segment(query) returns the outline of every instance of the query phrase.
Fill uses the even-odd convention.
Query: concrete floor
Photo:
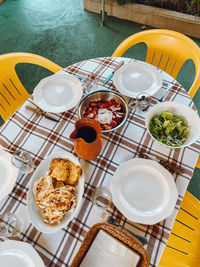
[[[106,17],[106,26],[102,26],[100,15],[87,12],[83,10],[82,0],[58,0],[54,1],[50,0],[8,0],[0,6],[0,54],[12,52],[28,52],[38,54],[51,60],[64,67],[76,62],[89,58],[105,56],[111,56],[116,47],[127,37],[141,30],[139,25],[135,23],[111,17]],[[28,69],[25,65],[17,67],[19,76],[27,90],[31,93],[34,88],[40,79],[48,75],[48,72],[37,67],[29,66]],[[190,62],[185,65],[178,78],[184,88],[189,89],[194,75],[194,70],[193,66]],[[194,194],[200,200],[200,170],[195,170],[194,175],[190,183],[188,190]],[[144,48],[139,45],[127,52],[126,56],[144,60]],[[194,100],[197,107],[200,113],[200,89]],[[197,43],[200,47],[200,39],[191,38]]]

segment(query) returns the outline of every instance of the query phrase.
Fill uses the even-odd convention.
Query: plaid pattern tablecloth
[[[29,220],[26,208],[26,196],[28,189],[30,179],[32,174],[24,175],[19,177],[14,188],[7,198],[0,202],[0,212],[11,211],[24,220],[24,228],[23,232],[19,237],[20,240],[30,243],[38,252],[42,258],[46,266],[69,266],[78,250],[85,235],[92,225],[98,221],[94,208],[91,201],[91,195],[94,188],[101,185],[109,186],[110,181],[112,176],[119,164],[132,158],[139,157],[137,151],[142,150],[153,155],[157,156],[176,164],[185,170],[184,174],[180,175],[174,173],[173,176],[177,186],[179,194],[177,203],[173,213],[170,217],[160,223],[151,226],[138,224],[128,221],[112,204],[109,210],[110,214],[120,224],[133,231],[146,236],[148,240],[146,247],[150,257],[150,266],[157,266],[164,249],[174,221],[189,182],[192,177],[195,166],[200,150],[200,142],[197,142],[190,146],[182,149],[169,149],[154,142],[150,137],[145,128],[144,120],[144,116],[132,110],[129,114],[127,121],[119,130],[102,136],[103,147],[101,153],[95,160],[89,161],[80,160],[85,173],[85,189],[81,208],[79,214],[68,226],[54,234],[45,234],[38,232]],[[14,150],[23,149],[30,152],[34,160],[36,167],[48,155],[56,151],[62,150],[74,153],[73,144],[69,139],[70,134],[74,128],[74,124],[77,119],[77,112],[76,108],[55,116],[60,119],[58,123],[49,120],[44,117],[35,114],[25,109],[25,105],[34,105],[31,96],[0,129],[0,144],[7,148]],[[99,88],[103,88],[103,82],[105,79],[120,62],[122,58],[98,58],[80,62],[65,68],[65,71],[74,75],[85,77],[93,74],[97,76],[99,84]],[[157,95],[153,97],[153,103],[156,104],[163,91],[169,84],[173,85],[165,99],[184,103],[195,109],[193,102],[188,96],[186,92],[177,82],[164,72],[162,72],[163,80],[163,88]],[[111,80],[106,84],[106,88],[115,90]],[[124,59],[126,63],[134,61],[133,59]]]

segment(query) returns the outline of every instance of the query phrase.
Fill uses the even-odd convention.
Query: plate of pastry
[[[77,215],[80,210],[84,188],[84,174],[78,159],[72,154],[68,152],[57,152],[47,157],[38,167],[32,177],[30,183],[27,198],[27,203],[28,213],[31,221],[38,231],[45,233],[53,233],[68,225],[71,220]]]

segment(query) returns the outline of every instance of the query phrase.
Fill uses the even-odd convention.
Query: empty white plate
[[[63,71],[61,71],[41,80],[35,88],[33,92],[34,102],[38,107],[47,112],[60,113],[68,110],[76,106],[79,102],[83,94],[82,85],[79,79]]]
[[[134,63],[129,63],[124,65],[116,71],[113,78],[113,82],[117,90],[121,93],[127,96],[134,98],[139,94],[142,93],[147,93],[151,96],[157,93],[158,91],[162,86],[162,77],[160,72],[153,66],[147,63],[143,62],[132,62]]]
[[[11,192],[15,184],[18,174],[19,170],[11,163],[11,159],[12,155],[9,153],[3,150],[0,150],[0,200],[2,199]]]
[[[172,175],[163,167],[157,162],[147,159],[135,158],[124,163],[119,166],[114,174],[110,184],[113,201],[115,205],[125,217],[134,222],[152,225],[157,223],[168,217],[172,212],[177,200],[178,194],[176,186]]]
[[[7,240],[5,241],[0,243],[0,266],[5,267],[17,267],[15,266],[22,267],[44,267],[44,264],[40,257],[33,247],[29,244],[24,242],[12,240]]]

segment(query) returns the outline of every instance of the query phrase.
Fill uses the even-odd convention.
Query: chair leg
[[[105,25],[105,0],[102,0],[101,4],[102,4],[101,12],[102,20],[102,24]]]

